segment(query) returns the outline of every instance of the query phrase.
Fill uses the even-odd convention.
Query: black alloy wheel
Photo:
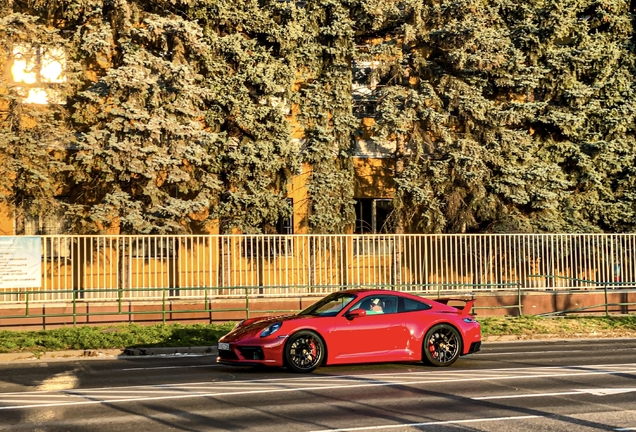
[[[311,372],[317,368],[322,362],[324,358],[325,348],[322,339],[315,333],[311,331],[301,331],[292,335],[287,342],[285,349],[285,359],[287,365],[292,371],[306,373]]]
[[[452,326],[445,324],[440,324],[431,328],[426,334],[423,345],[423,361],[434,366],[449,366],[455,362],[459,357],[461,352],[462,344],[461,338],[457,330]]]

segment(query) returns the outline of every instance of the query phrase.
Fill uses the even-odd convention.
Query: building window
[[[294,234],[293,221],[293,213],[288,217],[281,217],[274,228],[276,232],[272,235],[244,236],[243,243],[243,256],[253,258],[263,257],[270,258],[277,256],[289,256],[293,255],[293,239],[287,236]],[[290,206],[293,210],[293,199],[287,199]]]
[[[354,233],[359,234],[382,233],[390,233],[389,216],[393,209],[392,200],[388,199],[356,199],[355,209],[356,211],[356,221]]]
[[[47,215],[26,216],[24,221],[25,235],[63,235],[68,233],[69,224],[65,216],[65,212],[61,209],[51,214]]]
[[[377,92],[379,88],[378,82],[373,73],[378,66],[378,62],[352,62],[352,88],[353,110],[354,115],[360,118],[373,118],[375,115],[378,96]]]
[[[355,234],[386,234],[390,232],[389,216],[393,208],[391,199],[357,199],[355,208],[356,214]],[[394,238],[386,236],[373,236],[369,237],[363,236],[364,237],[355,238],[353,243],[354,255],[359,256],[364,255],[369,256],[390,255],[393,250],[393,246]]]
[[[13,46],[13,58],[11,66],[11,75],[14,84],[18,85],[18,93],[24,98],[22,103],[33,104],[63,104],[64,102],[59,86],[66,82],[66,51],[61,47],[50,47],[27,44],[21,44]]]
[[[354,156],[360,158],[391,158],[395,156],[396,150],[396,141],[381,142],[373,139],[355,139],[355,151]]]
[[[68,220],[63,210],[59,209],[58,211],[47,215],[26,216],[24,220],[24,234],[32,236],[46,236],[43,240],[43,256],[47,259],[68,259],[71,255],[71,238],[67,237],[69,226]],[[65,201],[65,199],[57,198],[61,201]]]
[[[179,239],[176,237],[140,237],[131,241],[130,246],[130,251],[131,257],[138,258],[153,258],[166,259],[175,257],[179,247]]]
[[[284,235],[290,235],[294,233],[293,221],[293,200],[290,198],[288,198],[287,201],[289,205],[292,210],[292,213],[287,217],[280,217],[277,223],[276,228],[276,233]]]

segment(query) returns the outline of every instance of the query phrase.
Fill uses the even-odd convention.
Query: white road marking
[[[615,431],[629,431],[636,430],[636,427],[628,427],[626,428],[617,428],[613,430]]]
[[[82,395],[92,396],[95,394],[116,394],[120,397],[135,397],[133,396],[124,396],[119,394],[123,393],[144,394],[148,393],[151,394],[176,393],[183,394],[186,389],[182,387],[172,389],[166,388],[159,388],[152,390],[120,390],[116,389],[102,390],[97,389],[83,390],[74,390],[64,392],[67,394],[77,396],[84,396]],[[237,389],[233,386],[220,386],[218,387],[210,387],[214,389]],[[272,387],[250,387],[250,390],[267,390]]]
[[[416,385],[457,382],[469,382],[560,377],[624,374],[636,374],[636,363],[615,366],[559,367],[519,368],[515,369],[494,369],[483,371],[491,373],[497,371],[504,372],[497,376],[480,376],[467,378],[464,371],[429,374],[420,372],[401,374],[400,380],[385,380],[377,381],[378,377],[386,377],[391,374],[352,376],[303,378],[288,378],[177,384],[113,387],[68,390],[61,392],[37,392],[38,395],[47,395],[51,398],[59,396],[62,400],[51,403],[34,401],[30,404],[17,406],[0,406],[0,410],[57,406],[98,404],[124,402],[184,399],[188,398],[229,396],[236,395],[310,391],[405,385]],[[30,392],[0,394],[0,403],[11,403],[12,399],[24,399]],[[91,398],[91,400],[69,401],[69,396],[76,398]],[[403,381],[406,376],[411,377],[410,381]],[[326,383],[319,380],[328,380],[336,382]],[[251,386],[235,386],[247,383]],[[121,396],[124,392],[132,395]],[[474,371],[476,375],[482,372]],[[204,390],[195,392],[190,390]]]
[[[45,401],[41,400],[37,401],[42,404],[36,406],[40,407],[51,406],[56,406],[54,405],[59,404],[59,399],[53,399],[50,401]],[[2,401],[2,403],[33,403],[33,401],[29,399],[13,399],[15,400],[6,401]],[[53,395],[51,396],[55,396],[57,395]]]
[[[608,388],[604,389],[580,389],[567,392],[539,393],[505,395],[503,395],[476,397],[470,399],[477,400],[485,400],[508,399],[522,398],[543,397],[558,396],[580,394],[589,394],[597,396],[605,396],[625,393],[636,392],[636,388]]]
[[[26,392],[4,393],[0,394],[0,398],[5,397],[27,397],[34,401],[30,398],[38,398],[42,397],[46,398],[51,397],[52,394],[57,395],[66,394],[64,393],[48,391],[44,391],[40,393]],[[2,402],[1,398],[0,402]]]
[[[527,416],[515,416],[507,417],[487,418],[465,419],[459,420],[437,421],[417,423],[409,423],[363,427],[336,429],[329,429],[317,431],[312,432],[347,432],[351,431],[374,430],[399,428],[408,427],[415,427],[439,425],[454,424],[461,424],[483,422],[503,421],[520,420],[538,418],[542,417],[535,415],[531,415]]]
[[[490,396],[476,397],[470,398],[473,400],[487,400],[510,399],[520,398],[543,397],[558,396],[569,395],[582,394],[582,391],[570,391],[568,392],[541,393],[524,394],[514,395],[502,395]]]
[[[54,395],[50,395],[51,400],[42,400],[38,401],[38,406],[42,406],[44,407],[54,405],[52,406],[72,405],[76,399],[80,399],[79,403],[87,397],[84,395],[62,395],[58,396]],[[33,404],[33,400],[29,399],[4,399],[0,402],[5,403],[28,403]],[[124,399],[137,398],[137,396],[118,396],[117,399]],[[110,402],[110,399],[105,398],[101,398],[98,402]]]
[[[636,392],[636,388],[604,388],[599,389],[580,389],[579,392],[591,394],[597,396],[603,396],[619,394],[625,393]]]

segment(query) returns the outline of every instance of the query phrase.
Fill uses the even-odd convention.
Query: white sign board
[[[41,287],[42,277],[42,246],[40,237],[4,237],[0,236],[0,288],[37,288]]]

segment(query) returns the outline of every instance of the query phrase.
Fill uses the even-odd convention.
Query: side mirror
[[[366,310],[362,309],[356,309],[347,313],[345,316],[348,320],[352,320],[355,318],[363,317],[367,315],[367,314]]]

